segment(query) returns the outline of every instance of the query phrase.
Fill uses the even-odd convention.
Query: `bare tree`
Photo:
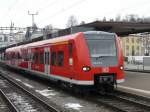
[[[68,27],[70,27],[78,25],[78,22],[75,16],[73,15],[71,16],[70,16],[66,25]]]
[[[150,17],[145,17],[147,18],[143,18],[143,22],[150,22]]]
[[[81,21],[80,25],[84,25],[85,23],[85,21]]]
[[[115,17],[115,21],[119,22],[120,20],[121,22],[121,15],[120,14]]]
[[[45,26],[45,28],[44,28],[47,33],[50,32],[51,33],[53,29],[53,27],[50,23],[49,25]]]
[[[137,22],[144,22],[143,19],[143,18],[138,17],[137,20]]]
[[[114,22],[114,19],[112,18],[108,21],[113,22]]]
[[[130,15],[126,15],[123,19],[123,21],[128,22],[138,22],[139,17],[137,16],[139,15],[132,14],[128,14]]]
[[[106,22],[106,17],[105,18],[104,16],[103,21]]]

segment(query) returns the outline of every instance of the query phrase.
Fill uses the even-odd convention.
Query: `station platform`
[[[125,71],[125,82],[120,84],[119,84],[117,89],[123,91],[136,94],[138,95],[145,96],[150,98],[150,73],[146,72],[148,73],[136,72],[138,71],[134,72],[136,71],[132,72],[134,71]]]
[[[149,73],[150,75],[150,69],[148,70],[135,69],[127,69],[124,71],[134,72],[147,73]]]

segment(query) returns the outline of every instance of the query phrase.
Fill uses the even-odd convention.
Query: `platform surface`
[[[126,71],[125,74],[125,82],[118,85],[118,89],[121,90],[133,93],[137,93],[136,94],[145,96],[150,97],[150,73],[133,72],[127,71]]]

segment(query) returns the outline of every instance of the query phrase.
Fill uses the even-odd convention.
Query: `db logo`
[[[106,67],[102,69],[102,72],[108,73],[109,71],[109,67]]]

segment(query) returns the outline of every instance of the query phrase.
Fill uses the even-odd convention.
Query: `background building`
[[[23,32],[15,32],[17,33],[9,34],[11,33],[7,33],[3,34],[5,33],[0,33],[0,47],[4,47],[14,44],[18,43],[23,41],[25,37],[25,33]]]
[[[141,33],[143,34],[132,34],[128,36],[124,37],[121,37],[121,41],[123,49],[123,53],[125,57],[128,56],[139,56],[150,55],[150,43],[149,45],[150,41],[150,34],[146,33]]]

